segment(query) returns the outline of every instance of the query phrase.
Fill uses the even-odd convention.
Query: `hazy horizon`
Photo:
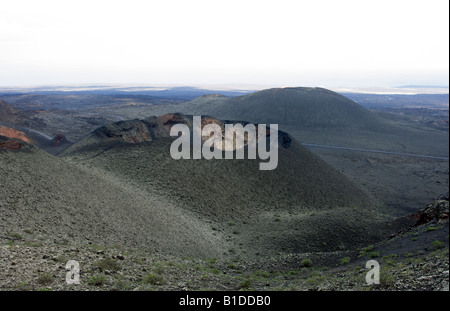
[[[20,0],[3,4],[0,19],[0,86],[100,84],[191,85],[224,85],[235,84],[278,86],[320,86],[328,88],[353,87],[392,87],[406,85],[449,85],[449,4],[447,0],[420,1],[381,1],[370,3],[355,0],[335,1],[326,0],[310,2],[288,1],[230,1],[223,3],[201,0],[187,1],[129,1],[125,4],[117,1],[39,1]]]
[[[190,85],[178,84],[138,84],[122,83],[110,84],[105,83],[101,84],[70,84],[7,86],[0,85],[0,93],[11,93],[62,92],[82,92],[87,91],[92,92],[101,91],[103,94],[105,91],[118,92],[116,91],[135,93],[150,91],[159,91],[180,89],[187,88],[202,90],[215,91],[218,93],[231,94],[227,92],[234,92],[236,96],[240,93],[243,94],[273,88],[305,87],[304,85],[268,85],[246,84],[194,84]],[[354,87],[350,86],[334,87],[327,87],[320,85],[306,87],[318,87],[326,88],[339,93],[359,93],[385,95],[408,95],[431,94],[449,94],[449,86],[443,86],[411,85],[388,87]]]

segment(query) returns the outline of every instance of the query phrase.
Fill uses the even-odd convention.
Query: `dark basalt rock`
[[[440,223],[448,220],[449,214],[449,194],[447,193],[439,196],[436,200],[429,204],[428,204],[426,208],[419,211],[419,213],[415,215],[416,220],[417,218],[416,226],[418,226],[429,222]]]

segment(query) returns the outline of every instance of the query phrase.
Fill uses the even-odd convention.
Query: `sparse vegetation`
[[[374,246],[372,245],[371,245],[367,246],[367,247],[362,250],[367,253],[373,250]]]
[[[438,240],[436,240],[433,242],[433,246],[435,249],[439,249],[445,247],[445,243]]]
[[[395,279],[392,268],[384,267],[382,267],[380,271],[380,285],[385,286],[383,287],[388,287],[393,285],[395,281]]]
[[[154,269],[153,269],[155,273],[159,274],[163,274],[165,271],[165,267],[163,263],[162,262],[158,262],[154,264]]]
[[[157,274],[151,273],[144,278],[143,281],[144,284],[157,285],[162,285],[166,284],[166,281],[163,276]]]
[[[18,233],[11,233],[9,236],[14,240],[23,240],[23,236]]]
[[[370,258],[376,258],[380,256],[380,255],[379,251],[373,251],[369,253]]]
[[[213,257],[215,258],[212,258],[205,261],[210,265],[213,265],[217,263],[217,258]]]
[[[252,283],[251,279],[247,278],[246,279],[242,281],[238,284],[238,288],[241,289],[250,289],[252,285]]]
[[[372,258],[375,258],[379,256],[379,252],[375,251],[373,251],[374,247],[373,245],[369,245],[361,250],[358,256],[358,258],[364,257],[364,256],[368,255]]]
[[[211,268],[213,269],[210,269],[210,272],[214,274],[219,274],[220,273],[219,269],[215,268]]]
[[[311,259],[304,259],[301,263],[302,266],[305,267],[312,267],[313,263]]]
[[[38,277],[37,282],[42,285],[49,285],[53,283],[54,279],[53,275],[49,274],[50,273],[44,273]]]
[[[99,274],[91,277],[87,282],[88,285],[97,286],[101,286],[105,284],[106,282],[106,276],[104,275],[99,275]]]
[[[31,291],[32,289],[31,285],[27,282],[24,282],[17,284],[15,287],[16,290],[21,291]]]
[[[341,264],[339,265],[344,265],[350,263],[351,259],[350,257],[345,257],[341,259],[339,263]]]
[[[120,269],[120,265],[118,261],[114,259],[110,258],[105,258],[94,263],[94,267],[95,266],[101,270],[99,271],[117,271]]]
[[[37,247],[42,246],[42,244],[38,242],[30,241],[26,241],[22,244],[25,246],[33,247]]]
[[[259,270],[254,272],[254,277],[259,277],[266,278],[270,277],[270,272],[266,271]]]

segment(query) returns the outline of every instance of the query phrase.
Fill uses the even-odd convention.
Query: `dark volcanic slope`
[[[175,206],[160,196],[149,191],[141,191],[130,186],[125,182],[91,168],[66,162],[62,159],[49,154],[38,148],[15,139],[0,136],[0,239],[19,235],[40,242],[52,242],[87,245],[89,243],[100,245],[115,245],[132,248],[196,257],[212,257],[221,253],[221,249],[226,243],[218,236],[213,236],[208,224]]]
[[[170,125],[180,122],[190,125],[192,117],[174,113],[169,119],[165,116],[140,120],[121,121],[97,129],[85,139],[67,149],[61,155],[82,158],[92,158],[92,162],[142,184],[151,183],[188,200],[206,215],[220,217],[251,215],[254,208],[265,207],[272,209],[292,207],[300,207],[305,210],[329,209],[339,207],[374,205],[372,199],[349,180],[300,144],[288,134],[279,131],[279,140],[290,142],[280,146],[278,156],[278,167],[271,171],[259,171],[260,160],[173,160],[170,155],[170,145],[174,139],[169,136]],[[223,206],[235,206],[227,213]],[[245,203],[245,208],[238,207]]]
[[[348,127],[353,128],[382,126],[378,117],[358,104],[343,96],[329,90],[320,88],[295,87],[297,88],[279,88],[269,89],[242,96],[230,98],[222,96],[206,95],[181,105],[191,114],[208,114],[224,119],[232,119],[238,118],[255,123],[272,123],[288,125],[297,125],[304,128],[315,127]]]
[[[15,116],[18,112],[18,110],[4,101],[0,99],[0,122],[5,123],[13,123]]]
[[[280,138],[291,143],[280,146],[278,168],[271,171],[259,171],[259,160],[172,160],[169,151],[173,138],[164,137],[164,126],[178,122],[189,124],[190,117],[177,114],[155,118],[119,122],[96,130],[87,137],[64,151],[62,156],[99,169],[141,190],[157,189],[169,201],[211,223],[212,230],[229,235],[229,240],[239,245],[242,249],[271,254],[281,251],[294,251],[331,250],[365,244],[388,235],[385,225],[385,218],[374,212],[376,203],[373,198],[354,185],[351,181],[309,151],[287,134],[280,132]]]
[[[448,132],[421,128],[413,124],[406,122],[399,123],[367,109],[344,96],[323,88],[313,88],[297,87],[295,88],[279,88],[269,89],[238,97],[231,98],[219,95],[206,95],[185,103],[168,107],[155,108],[152,112],[158,114],[158,108],[162,113],[177,112],[195,115],[212,115],[222,119],[237,119],[257,123],[278,123],[280,129],[288,132],[303,143],[319,144],[381,150],[442,156],[448,156]]]
[[[21,110],[16,108],[4,101],[0,99],[0,134],[9,137],[16,137],[41,148],[52,154],[57,154],[66,148],[71,142],[67,140],[63,134],[59,133],[52,139],[48,137],[44,134],[35,130],[46,126],[45,122],[35,114],[36,112],[28,110]],[[18,136],[16,135],[21,135],[22,137]]]
[[[43,126],[45,124],[41,119],[37,118],[34,111],[29,111],[17,109],[17,108],[0,99],[0,123],[11,125],[15,125],[25,127]]]

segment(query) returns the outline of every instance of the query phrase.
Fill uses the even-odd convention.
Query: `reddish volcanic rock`
[[[56,147],[61,145],[70,143],[66,138],[64,134],[58,134],[51,140],[51,144]]]
[[[222,127],[224,126],[224,122],[215,118],[204,116],[206,117],[202,117],[201,122],[201,126],[202,128],[207,125],[210,124],[217,124]]]
[[[158,124],[165,126],[170,128],[172,125],[181,123],[185,124],[189,126],[190,122],[188,118],[184,115],[179,113],[170,113],[157,117]]]
[[[416,226],[418,226],[427,223],[431,221],[438,223],[448,220],[449,216],[449,198],[447,193],[446,195],[442,195],[430,204],[429,203],[425,209],[419,211],[419,213],[413,216],[417,219]]]
[[[25,143],[22,141],[18,139],[5,137],[6,136],[0,136],[0,149],[18,150],[25,146]]]
[[[170,113],[157,117],[156,120],[156,127],[157,125],[156,132],[157,136],[165,137],[169,137],[170,135],[170,131],[172,126],[176,124],[184,124],[190,127],[191,123],[189,119],[184,115],[179,113]]]
[[[249,140],[256,141],[258,137],[258,126],[244,121],[238,121],[222,120],[209,116],[202,116],[200,120],[191,115],[186,115],[179,113],[170,113],[159,116],[151,116],[144,119],[136,119],[116,122],[99,127],[88,136],[80,141],[64,150],[60,155],[73,154],[77,152],[84,153],[94,150],[98,150],[99,146],[102,148],[107,148],[117,143],[126,143],[137,144],[157,140],[161,138],[171,138],[170,132],[174,124],[183,124],[187,126],[191,135],[200,135],[202,141],[213,140],[214,145],[221,146],[221,150],[225,150],[229,151],[244,148],[250,144]],[[247,124],[254,125],[255,135],[251,136],[246,132],[235,131],[233,135],[233,142],[226,134],[226,124],[234,125],[237,129],[241,124],[244,128]],[[278,139],[279,145],[285,148],[289,148],[292,141],[291,137],[286,133],[278,130]],[[216,131],[196,133],[200,127],[203,130],[205,126],[211,124],[217,124],[220,128],[221,133]],[[270,130],[267,126],[264,130],[266,137],[270,135]],[[217,140],[214,139],[221,139],[221,142]]]
[[[0,135],[10,138],[16,138],[29,143],[31,142],[30,138],[28,138],[24,132],[19,131],[12,128],[9,128],[4,126],[0,126]]]

